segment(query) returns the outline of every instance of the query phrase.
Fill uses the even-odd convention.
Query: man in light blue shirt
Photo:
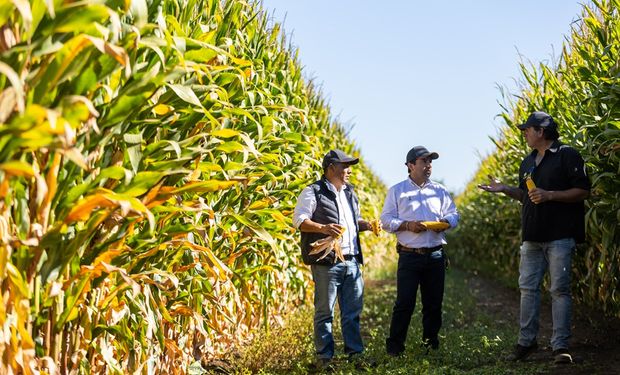
[[[409,173],[408,178],[390,188],[387,194],[381,216],[382,227],[388,232],[395,233],[398,241],[397,249],[399,256],[397,276],[397,295],[393,310],[389,336],[386,341],[386,350],[389,355],[398,356],[405,350],[405,343],[408,329],[415,306],[418,287],[420,287],[422,302],[423,345],[436,350],[439,346],[438,333],[442,323],[442,305],[444,288],[446,261],[443,247],[446,243],[444,232],[447,228],[457,227],[459,217],[456,207],[450,195],[444,186],[431,180],[432,162],[440,156],[435,152],[429,152],[424,146],[416,146],[409,151],[406,158],[406,163]],[[424,222],[443,222],[446,228],[429,230]]]

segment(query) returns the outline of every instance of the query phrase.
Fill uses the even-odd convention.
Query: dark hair
[[[409,161],[406,163],[407,169],[407,174],[408,176],[410,172],[411,172],[409,168],[408,163],[410,163],[414,165],[416,164],[416,159]]]
[[[556,127],[546,127],[534,126],[535,131],[543,130],[543,135],[545,140],[556,140],[559,138],[559,134]]]
[[[351,165],[347,163],[335,162],[331,162],[328,164],[323,169],[323,174],[326,175],[328,168],[333,165],[336,166],[338,164],[349,165]]]
[[[323,168],[323,174],[326,175],[327,173],[327,171],[329,167],[330,166],[334,163],[329,163],[328,165]]]

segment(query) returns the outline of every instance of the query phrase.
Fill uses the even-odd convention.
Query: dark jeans
[[[442,250],[428,254],[424,255],[400,252],[399,256],[397,276],[397,295],[393,310],[389,336],[386,341],[386,350],[391,353],[399,353],[404,351],[407,333],[411,318],[415,308],[418,285],[421,291],[422,307],[423,341],[434,347],[439,346],[438,333],[442,323],[442,309],[445,275],[445,258]]]

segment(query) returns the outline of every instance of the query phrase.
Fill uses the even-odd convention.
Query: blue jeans
[[[386,352],[397,354],[405,351],[405,343],[411,318],[415,308],[418,287],[420,288],[422,303],[422,318],[423,334],[422,341],[435,348],[439,345],[438,333],[442,324],[442,307],[445,278],[445,259],[442,249],[429,254],[423,255],[412,253],[401,252],[399,256],[397,275],[397,295],[392,314],[389,336],[386,340]]]
[[[520,329],[518,343],[523,346],[530,346],[536,341],[539,328],[539,317],[541,294],[540,287],[547,268],[550,275],[550,292],[552,300],[552,309],[553,331],[551,339],[552,350],[568,348],[568,340],[571,335],[570,325],[571,317],[571,291],[570,287],[571,273],[571,261],[572,253],[575,247],[575,240],[570,238],[546,242],[537,242],[523,241],[520,252],[519,285],[521,293],[520,308]]]
[[[332,265],[312,265],[311,269],[315,285],[314,304],[315,308],[314,321],[314,340],[317,357],[328,359],[333,357],[335,351],[332,330],[332,326],[336,297],[338,299],[345,353],[350,354],[361,353],[364,349],[360,329],[360,316],[363,305],[363,293],[364,285],[360,267],[356,259],[352,259]]]

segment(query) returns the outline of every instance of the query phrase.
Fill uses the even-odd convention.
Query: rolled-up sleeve
[[[307,219],[311,219],[316,208],[316,197],[312,186],[307,186],[301,193],[298,198],[296,206],[293,215],[293,224],[295,228],[299,228],[300,225]]]
[[[449,193],[444,190],[443,193],[444,196],[442,209],[443,219],[447,220],[451,228],[455,228],[458,224],[459,220],[459,214],[457,210],[456,206]]]
[[[398,208],[395,196],[394,188],[390,188],[386,196],[382,212],[380,218],[384,229],[388,232],[393,233],[397,231],[400,226],[404,221],[398,217]]]

